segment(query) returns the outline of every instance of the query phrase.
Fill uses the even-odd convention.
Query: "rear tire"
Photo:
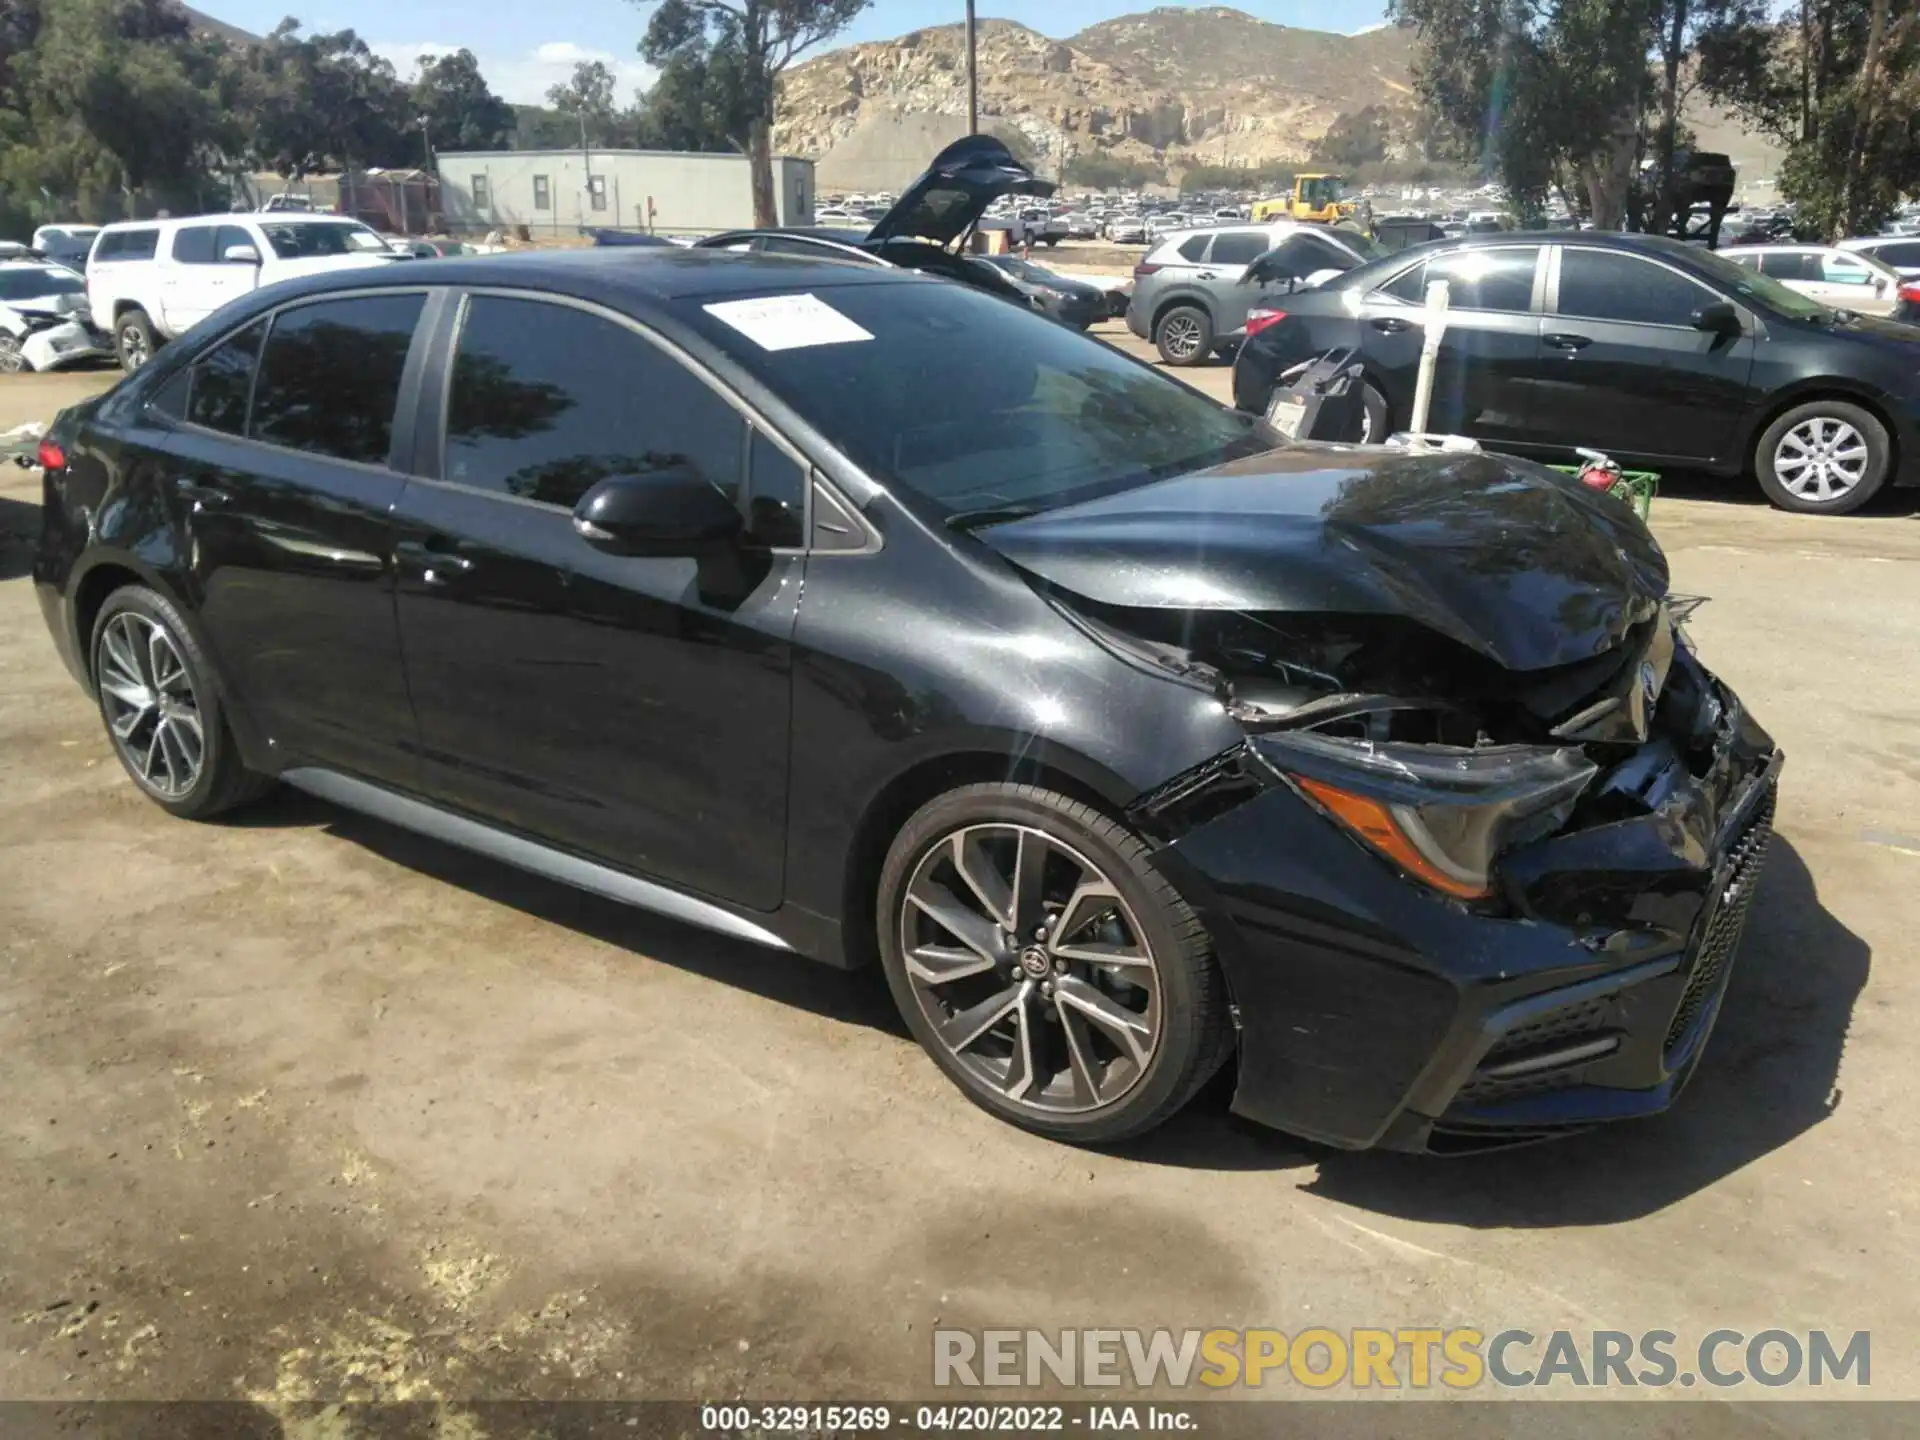
[[[32,372],[33,366],[26,359],[19,339],[11,335],[0,335],[0,374],[10,374]]]
[[[247,770],[225,719],[210,665],[183,616],[167,598],[146,586],[128,585],[107,596],[96,617],[88,651],[100,712],[117,757],[140,791],[177,818],[202,820],[256,799],[274,786],[272,778]]]
[[[1862,407],[1839,400],[1814,400],[1783,412],[1756,442],[1753,460],[1756,475],[1765,494],[1776,507],[1799,513],[1837,515],[1852,513],[1867,504],[1884,485],[1891,469],[1892,447],[1882,422]]]
[[[1205,309],[1190,305],[1176,305],[1163,312],[1154,323],[1153,339],[1162,360],[1170,366],[1187,367],[1200,365],[1210,357],[1214,343],[1214,329],[1211,317]]]
[[[1092,806],[1037,786],[988,782],[961,787],[931,800],[908,821],[891,846],[880,878],[876,918],[886,978],[908,1026],[939,1067],[980,1107],[1035,1134],[1072,1143],[1104,1145],[1144,1133],[1171,1117],[1215,1074],[1231,1052],[1234,1035],[1226,986],[1203,924],[1152,861],[1148,847],[1121,824]]]
[[[115,348],[122,370],[131,374],[150,361],[158,343],[146,311],[136,308],[124,312],[115,322]]]

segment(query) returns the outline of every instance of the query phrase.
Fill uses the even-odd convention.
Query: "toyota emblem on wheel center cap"
[[[1051,966],[1049,957],[1042,947],[1032,946],[1021,951],[1019,958],[1020,965],[1028,974],[1036,978],[1042,978],[1049,974]]]

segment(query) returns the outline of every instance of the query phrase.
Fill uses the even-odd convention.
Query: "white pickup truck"
[[[278,280],[330,270],[389,264],[401,259],[375,231],[358,221],[342,217],[290,213],[282,214],[241,214],[120,223],[104,226],[94,240],[86,265],[87,296],[94,325],[111,336],[123,370],[133,371],[146,362],[160,343],[176,337],[230,300]]]

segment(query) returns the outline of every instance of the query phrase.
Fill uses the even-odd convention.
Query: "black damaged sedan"
[[[1739,700],[1699,663],[1669,607],[1664,557],[1628,508],[1524,460],[1297,445],[1098,343],[969,289],[894,271],[706,252],[583,253],[321,276],[263,290],[219,312],[105,397],[64,413],[48,434],[36,588],[54,637],[135,785],[175,816],[202,821],[285,784],[578,886],[749,941],[840,966],[879,961],[913,1035],[971,1099],[1011,1122],[1071,1142],[1115,1141],[1163,1122],[1227,1064],[1240,1114],[1340,1146],[1459,1149],[1540,1137],[1668,1106],[1713,1028],[1768,839],[1780,753]]]

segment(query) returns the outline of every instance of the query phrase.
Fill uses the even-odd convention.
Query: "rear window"
[[[91,253],[90,262],[152,260],[156,255],[159,232],[156,226],[136,229],[103,233],[98,239]]]
[[[85,287],[80,277],[67,271],[34,267],[0,267],[0,301],[8,302],[82,293]]]
[[[870,475],[905,486],[944,515],[983,510],[1045,510],[1273,448],[1280,442],[1274,432],[1097,342],[977,290],[950,285],[902,283],[828,287],[814,296],[768,296],[759,304],[769,315],[740,319],[738,329],[697,299],[678,301],[681,316],[773,390]]]
[[[1197,262],[1203,258],[1213,237],[1204,234],[1191,237],[1178,246],[1177,253],[1184,259]]]

